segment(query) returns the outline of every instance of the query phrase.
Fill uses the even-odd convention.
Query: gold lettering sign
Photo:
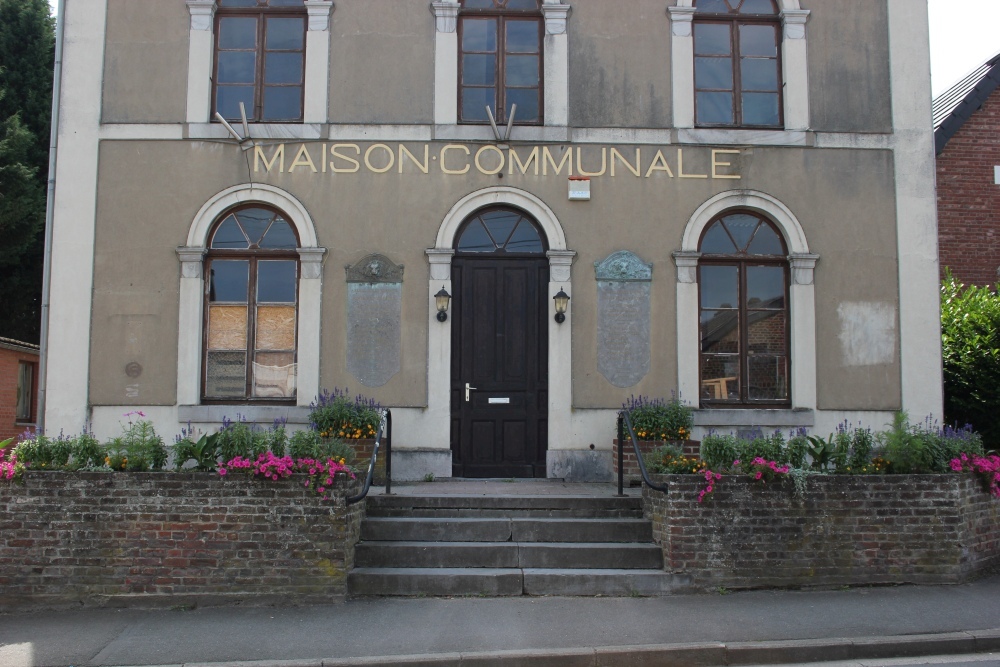
[[[732,157],[741,155],[740,149],[676,148],[676,153],[655,146],[630,148],[557,145],[505,147],[488,144],[471,147],[463,144],[446,144],[432,150],[432,144],[372,144],[303,142],[299,144],[280,144],[254,147],[254,173],[310,173],[355,174],[363,171],[370,174],[403,173],[429,175],[433,172],[451,176],[461,176],[475,172],[488,176],[508,174],[512,176],[582,176],[594,178],[643,178],[740,180],[739,165]]]

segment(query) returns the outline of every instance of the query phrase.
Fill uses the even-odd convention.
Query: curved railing
[[[385,495],[391,494],[391,456],[392,422],[391,410],[385,408],[382,412],[379,428],[376,434],[372,455],[369,464],[363,489],[358,495],[346,499],[346,504],[351,505],[365,499],[370,489],[380,448],[384,440],[385,452]]]
[[[627,432],[632,444],[643,481],[650,488],[668,494],[668,485],[657,485],[650,480],[631,420],[629,411],[624,410],[619,413],[617,425],[618,429],[618,496],[624,496],[624,439]]]

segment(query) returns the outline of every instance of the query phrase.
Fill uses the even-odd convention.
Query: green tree
[[[47,0],[0,0],[0,250],[0,335],[32,342],[37,341],[39,336],[47,177],[54,54],[54,23]]]
[[[974,286],[966,287],[955,280],[949,273],[942,284],[942,343],[945,403],[945,418],[948,423],[971,424],[981,435],[986,449],[1000,448],[1000,422],[995,413],[1000,404],[1000,297],[989,288]]]

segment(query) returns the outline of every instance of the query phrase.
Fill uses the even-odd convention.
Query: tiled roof
[[[962,80],[940,95],[933,102],[932,110],[935,135],[936,153],[940,154],[949,141],[975,111],[979,109],[986,100],[1000,84],[1000,53],[973,70]]]
[[[39,345],[8,338],[0,337],[0,347],[9,348],[20,348],[29,351],[38,352],[40,349]]]

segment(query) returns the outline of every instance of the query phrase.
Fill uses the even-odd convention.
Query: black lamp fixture
[[[439,322],[443,322],[447,321],[448,317],[447,313],[451,298],[451,296],[445,289],[443,285],[441,289],[435,296],[436,306],[438,311],[437,315],[437,319]]]
[[[566,319],[565,314],[568,308],[568,304],[570,300],[570,296],[565,293],[561,287],[559,292],[553,297],[555,306],[555,321],[561,325]]]

